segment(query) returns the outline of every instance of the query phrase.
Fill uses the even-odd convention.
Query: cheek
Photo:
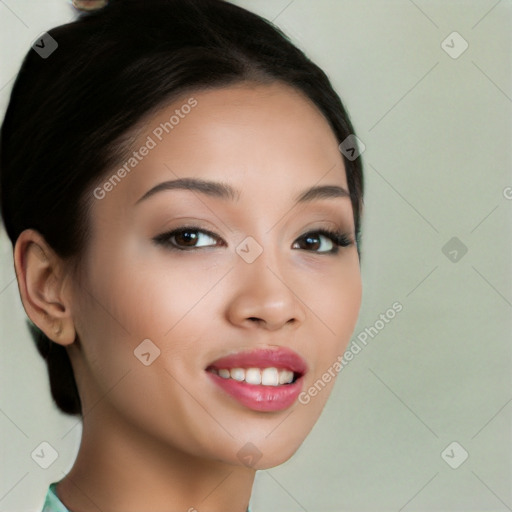
[[[337,350],[344,350],[354,330],[358,317],[360,309],[362,297],[362,282],[358,266],[357,269],[345,273],[338,283],[338,301],[334,300],[329,303],[329,312],[334,321],[333,331],[335,332],[340,344]],[[333,291],[333,297],[335,297],[335,291]]]
[[[140,370],[140,363],[134,353],[145,339],[149,339],[156,346],[155,353],[159,353],[158,366],[176,366],[193,371],[198,356],[190,353],[198,348],[196,341],[201,339],[201,333],[207,329],[211,322],[217,295],[208,293],[224,271],[220,269],[216,272],[189,262],[188,266],[176,258],[149,257],[142,248],[125,248],[116,254],[113,244],[105,256],[97,259],[102,265],[91,265],[87,285],[89,292],[84,294],[80,308],[82,330],[88,345],[86,349],[88,361],[95,361],[95,371],[108,375],[109,371],[118,377],[135,364],[135,369]]]
[[[308,331],[313,342],[307,345],[307,353],[312,364],[310,368],[310,374],[306,377],[304,389],[308,396],[300,403],[314,416],[318,415],[325,404],[339,374],[336,370],[339,360],[344,353],[353,334],[358,317],[362,298],[362,284],[357,253],[354,257],[350,256],[345,265],[340,266],[340,270],[331,272],[319,278],[313,292],[308,295],[308,300],[304,301],[310,309],[309,315],[313,319]],[[316,389],[310,388],[316,384]]]
[[[331,267],[328,271],[317,275],[314,284],[310,286],[310,292],[304,296],[304,303],[310,310],[310,314],[317,324],[317,331],[324,343],[323,348],[328,350],[322,350],[320,355],[324,355],[344,349],[355,327],[360,309],[362,297],[362,283],[357,254],[350,254],[341,262],[339,268]]]
[[[172,435],[184,443],[187,437],[195,435],[175,418],[190,418],[202,413],[198,406],[183,389],[181,383],[190,382],[189,376],[195,370],[196,358],[191,346],[198,328],[198,322],[191,323],[191,308],[204,293],[207,283],[190,286],[194,281],[175,265],[162,268],[142,262],[127,252],[124,257],[110,253],[111,262],[118,261],[116,265],[98,265],[91,267],[86,285],[80,289],[88,291],[80,296],[80,320],[76,326],[84,340],[83,361],[86,386],[82,387],[89,404],[102,403],[104,408],[113,407],[130,422],[161,436]],[[144,364],[143,352],[149,352],[149,365]],[[148,338],[151,342],[142,344]]]
[[[175,316],[179,313],[183,304],[188,302],[188,296],[194,296],[194,280],[183,273],[178,264],[164,264],[161,260],[148,257],[148,251],[139,240],[137,244],[127,235],[124,239],[110,240],[108,245],[96,244],[99,248],[95,255],[90,258],[88,265],[87,284],[91,301],[97,317],[110,326],[112,332],[118,331],[122,336],[130,335],[135,338],[162,335],[172,327]]]

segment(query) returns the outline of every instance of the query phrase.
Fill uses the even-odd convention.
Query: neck
[[[255,476],[255,470],[244,466],[236,466],[216,460],[208,459],[184,452],[140,431],[134,426],[121,421],[112,414],[106,420],[104,407],[97,407],[103,410],[101,416],[93,412],[84,416],[81,445],[73,467],[57,486],[57,495],[66,507],[73,511],[132,512],[199,512],[246,512]]]

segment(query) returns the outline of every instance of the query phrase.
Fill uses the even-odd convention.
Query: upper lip
[[[306,361],[294,351],[285,347],[280,347],[275,349],[266,348],[261,350],[261,348],[238,352],[218,359],[208,365],[207,370],[213,368],[219,369],[242,368],[260,368],[275,367],[281,369],[286,369],[302,375],[306,373],[308,369]]]

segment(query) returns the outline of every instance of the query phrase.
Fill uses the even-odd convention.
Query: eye
[[[214,233],[200,228],[196,226],[185,226],[157,236],[153,239],[157,244],[162,245],[170,249],[183,251],[192,250],[203,247],[211,247],[219,244],[214,241],[220,241],[221,245],[225,245],[219,237]],[[319,253],[333,254],[337,254],[340,247],[346,247],[354,243],[349,236],[341,232],[324,229],[307,232],[293,244],[292,248],[296,248]],[[208,244],[208,239],[213,240],[214,244]],[[197,243],[202,240],[207,243]]]
[[[168,246],[172,249],[181,250],[193,249],[201,247],[208,247],[214,245],[206,243],[198,244],[197,242],[202,240],[208,242],[208,239],[213,240],[219,240],[219,238],[213,233],[195,226],[190,226],[188,227],[182,227],[170,232],[161,234],[154,238],[155,242],[161,245]]]
[[[332,254],[337,254],[339,251],[339,247],[346,247],[352,245],[352,240],[345,234],[341,232],[324,229],[319,229],[321,230],[312,231],[302,236],[299,240],[303,240],[314,252]],[[326,243],[322,241],[326,239]],[[296,248],[296,244],[294,244],[294,248]]]

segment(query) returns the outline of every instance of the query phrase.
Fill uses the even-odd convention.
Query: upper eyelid
[[[165,236],[189,230],[190,231],[195,231],[200,232],[214,238],[222,238],[222,236],[206,228],[190,224],[192,225],[185,225],[174,228],[168,230],[163,232],[160,236]],[[339,227],[329,227],[320,226],[322,227],[310,228],[305,231],[299,236],[303,236],[312,232],[316,232],[324,230],[331,231],[337,231],[345,233],[348,235],[349,233]]]
[[[343,218],[338,218],[334,217],[330,218],[320,218],[309,221],[306,226],[300,229],[302,232],[305,228],[304,234],[312,231],[324,229],[342,232],[348,235],[353,233],[353,226],[349,227],[344,225],[345,222]],[[163,233],[166,234],[185,229],[192,229],[204,232],[212,236],[223,237],[208,227],[210,222],[197,219],[188,218],[182,217],[184,218],[176,218],[175,220],[182,223],[174,227],[165,230]],[[234,229],[227,227],[231,234],[235,231],[240,234],[244,234],[244,230]],[[321,222],[320,226],[316,225]],[[316,227],[309,227],[314,225]]]

